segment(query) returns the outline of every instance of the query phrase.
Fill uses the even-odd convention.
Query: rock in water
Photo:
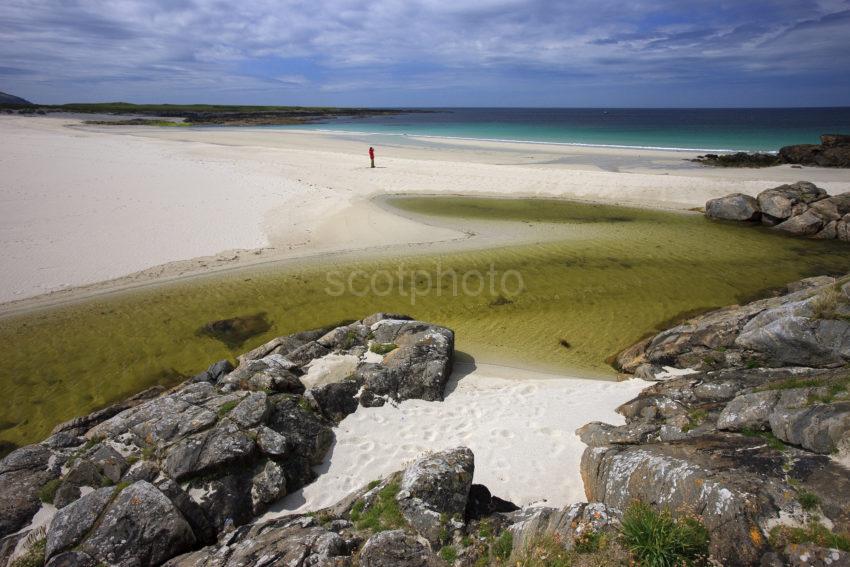
[[[747,195],[737,193],[723,197],[710,200],[706,203],[705,210],[706,217],[714,219],[741,221],[750,221],[759,220],[760,212],[756,199]]]
[[[197,331],[199,335],[208,336],[224,343],[228,348],[233,349],[240,347],[247,340],[253,337],[264,333],[270,329],[271,325],[266,316],[265,312],[255,314],[214,321],[206,324]]]

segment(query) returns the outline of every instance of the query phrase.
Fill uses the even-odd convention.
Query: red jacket
[[[369,155],[370,159],[374,159],[374,148],[370,147],[369,150]]]

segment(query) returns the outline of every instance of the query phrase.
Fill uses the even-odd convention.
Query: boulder
[[[79,546],[80,550],[100,561],[110,564],[123,564],[127,562],[141,566],[158,565],[171,557],[191,549],[196,540],[190,526],[168,498],[152,485],[144,481],[139,481],[123,490],[115,497]]]
[[[742,221],[751,221],[758,220],[760,216],[760,211],[758,203],[753,197],[743,194],[737,193],[707,201],[705,208],[705,216],[711,219]]]
[[[468,448],[461,447],[453,450],[440,452],[420,458],[408,467],[403,474],[397,499],[402,514],[408,523],[421,535],[434,545],[439,545],[442,531],[447,521],[453,519],[459,522],[463,520],[474,471],[474,456]]]
[[[58,511],[51,523],[47,533],[45,553],[46,558],[52,557],[59,552],[65,551],[77,546],[91,529],[113,497],[115,492],[114,487],[105,487],[89,493]]]
[[[797,408],[790,407],[778,409],[771,414],[769,420],[771,430],[776,437],[788,443],[800,446],[810,451],[823,454],[832,454],[844,438],[850,437],[850,402],[839,402],[841,403],[819,404]]]
[[[781,231],[797,236],[813,236],[820,232],[824,227],[825,223],[824,219],[812,210],[808,210],[800,214],[792,217],[776,225],[775,229]]]
[[[597,502],[572,504],[560,509],[548,507],[534,506],[525,508],[509,515],[509,529],[513,535],[513,549],[522,550],[537,538],[544,534],[553,536],[568,549],[573,548],[577,538],[590,533],[607,533],[612,539],[617,537],[622,512]]]
[[[825,147],[829,147],[850,146],[850,135],[840,134],[824,134],[820,136],[821,145]]]
[[[360,555],[360,567],[423,567],[440,565],[438,561],[429,553],[427,548],[414,537],[401,530],[379,532],[369,538],[364,545]]]
[[[197,333],[220,341],[231,349],[240,347],[244,342],[253,337],[264,333],[271,328],[271,323],[267,320],[266,313],[262,312],[254,314],[209,322],[198,329]]]
[[[801,212],[799,205],[808,205],[827,197],[826,191],[809,182],[801,181],[793,184],[787,184],[762,191],[757,198],[758,207],[768,221],[778,222],[791,217],[797,211]]]
[[[250,457],[255,448],[255,442],[247,432],[240,430],[234,422],[225,419],[214,428],[191,435],[177,442],[166,451],[163,469],[170,477],[178,481],[184,478],[203,474],[208,471],[245,460]]]
[[[756,392],[742,395],[735,398],[725,406],[717,420],[717,428],[723,430],[740,431],[745,429],[764,430],[769,428],[769,419],[780,397],[780,392],[775,390]]]
[[[350,565],[350,562],[336,562],[336,559],[345,560],[350,553],[350,545],[338,534],[316,525],[311,518],[301,518],[291,519],[285,518],[280,520],[257,524],[247,529],[242,529],[225,536],[221,546],[211,546],[172,559],[164,564],[168,567],[200,567],[206,565],[214,565],[232,567],[261,565],[338,566]]]
[[[38,493],[44,485],[58,476],[58,467],[50,467],[51,451],[40,445],[28,445],[15,450],[0,461],[0,538],[13,533],[27,525],[32,517],[42,506]]]

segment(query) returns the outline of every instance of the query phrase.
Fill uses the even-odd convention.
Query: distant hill
[[[9,94],[0,91],[0,104],[19,105],[25,105],[32,106],[34,104],[22,98]]]

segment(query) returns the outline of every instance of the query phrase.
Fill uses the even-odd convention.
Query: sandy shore
[[[466,446],[473,450],[476,460],[474,482],[484,484],[495,494],[521,505],[536,503],[559,506],[586,500],[579,470],[580,460],[585,446],[573,431],[590,420],[621,424],[625,421],[613,409],[633,397],[650,383],[635,379],[624,382],[592,381],[486,364],[473,365],[457,364],[443,403],[411,400],[378,408],[359,408],[335,429],[336,441],[317,471],[320,475],[315,482],[289,495],[273,507],[267,517],[327,507],[371,481],[402,468],[424,452]]]
[[[692,154],[675,152],[336,134],[258,129],[89,128],[65,117],[0,117],[0,199],[8,212],[0,223],[0,305],[0,312],[69,300],[84,295],[248,265],[350,250],[464,239],[463,233],[402,218],[368,202],[372,196],[388,193],[451,193],[558,197],[676,209],[699,207],[709,198],[735,191],[753,194],[775,184],[805,178],[833,192],[850,191],[850,181],[845,171],[781,167],[762,170],[723,170],[703,168],[683,161]],[[369,144],[377,146],[379,168],[371,170],[363,156]]]

